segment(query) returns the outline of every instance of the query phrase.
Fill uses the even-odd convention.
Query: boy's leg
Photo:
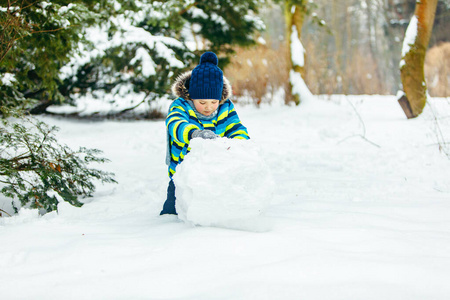
[[[173,180],[170,180],[169,185],[167,191],[167,198],[164,204],[163,209],[160,214],[160,215],[167,214],[172,214],[177,215],[177,213],[175,207],[175,203],[176,199],[175,194],[175,186]]]

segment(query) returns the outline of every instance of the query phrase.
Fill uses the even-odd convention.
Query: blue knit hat
[[[205,52],[200,58],[200,62],[198,66],[193,69],[190,80],[189,85],[189,94],[191,99],[213,99],[220,100],[222,99],[223,83],[223,74],[222,70],[218,66],[218,59],[215,53],[211,52]]]

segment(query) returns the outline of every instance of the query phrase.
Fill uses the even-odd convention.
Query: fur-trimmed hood
[[[187,100],[192,100],[189,95],[189,84],[191,76],[192,71],[188,71],[178,76],[173,85],[172,86],[172,92],[176,97],[180,97]],[[223,86],[222,97],[220,103],[221,104],[223,104],[226,100],[230,98],[232,94],[232,89],[231,85],[225,76],[223,78]]]

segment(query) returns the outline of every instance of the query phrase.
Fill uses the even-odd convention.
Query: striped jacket
[[[224,94],[218,108],[217,114],[212,120],[202,120],[197,117],[196,113],[186,99],[190,96],[186,93],[176,91],[181,89],[182,91],[186,90],[184,85],[186,80],[190,80],[190,73],[185,73],[177,80],[172,89],[178,97],[171,105],[166,120],[166,126],[168,134],[169,152],[170,157],[169,168],[169,177],[172,177],[176,171],[176,166],[182,162],[185,156],[190,151],[189,142],[192,138],[192,135],[195,130],[202,130],[207,129],[212,131],[222,137],[244,139],[250,139],[246,127],[242,125],[231,100],[223,97],[229,97],[231,90],[228,81],[224,80]]]

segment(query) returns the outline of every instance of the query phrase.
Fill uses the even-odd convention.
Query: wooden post
[[[398,101],[400,105],[408,119],[414,118],[418,116],[416,114],[415,116],[412,110],[411,106],[406,96],[407,95],[403,95]]]

